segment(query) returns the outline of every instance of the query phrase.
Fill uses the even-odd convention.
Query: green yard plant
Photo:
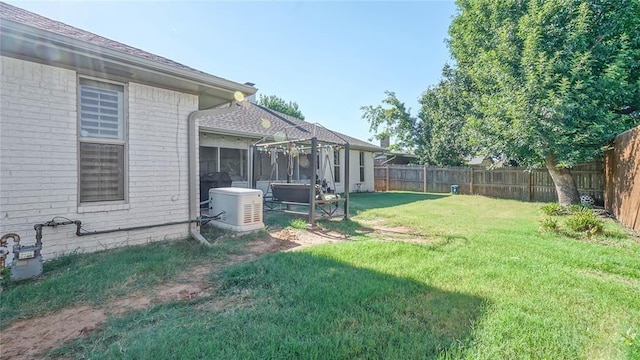
[[[604,224],[602,220],[598,219],[593,210],[587,208],[583,208],[583,209],[576,211],[566,219],[565,223],[568,228],[572,231],[577,232],[584,232],[588,231],[594,234],[602,231]]]
[[[290,227],[296,229],[305,229],[307,226],[307,221],[300,218],[295,218],[290,221],[289,224]]]
[[[566,213],[569,214],[573,214],[581,212],[585,210],[590,210],[591,212],[592,207],[588,205],[584,204],[573,204],[566,207]]]
[[[559,227],[557,218],[551,217],[545,217],[540,220],[540,227],[542,231],[551,232],[555,232],[553,233],[559,232],[560,228]]]
[[[551,216],[556,216],[563,215],[567,214],[567,208],[563,206],[556,202],[552,202],[554,203],[547,203],[540,207],[541,211],[546,215]]]

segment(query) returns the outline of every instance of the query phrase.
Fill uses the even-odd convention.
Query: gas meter
[[[42,257],[41,258],[42,243],[38,240],[35,245],[20,245],[20,236],[14,233],[8,233],[0,238],[0,243],[4,243],[6,244],[9,239],[13,240],[13,251],[14,256],[11,265],[11,279],[15,281],[31,278],[42,274],[43,270]]]

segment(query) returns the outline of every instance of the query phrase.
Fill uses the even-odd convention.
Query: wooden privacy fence
[[[490,170],[478,167],[446,167],[390,165],[374,167],[375,191],[381,191],[397,190],[404,191],[416,191],[442,193],[449,193],[452,185],[458,185],[461,194],[473,194],[501,198],[529,201],[548,202],[557,201],[556,190],[550,175],[546,169],[535,169],[530,172],[523,168],[501,168]],[[572,172],[581,195],[591,195],[600,203],[604,203],[604,166],[602,162],[579,165],[573,168]]]
[[[605,183],[606,187],[605,198],[605,207],[624,225],[632,228],[640,232],[640,127],[637,127],[616,137],[613,149],[607,152],[605,159]]]

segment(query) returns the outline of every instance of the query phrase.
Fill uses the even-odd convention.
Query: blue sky
[[[307,120],[367,141],[371,136],[367,122],[361,118],[360,106],[380,104],[386,90],[394,91],[416,114],[418,109],[417,99],[428,86],[437,83],[442,67],[450,58],[445,42],[448,27],[455,12],[455,4],[451,1],[377,2],[246,2],[182,1],[178,2],[122,1],[100,2],[57,2],[8,1],[13,4],[39,14],[168,58],[211,74],[242,83],[253,82],[262,94],[273,94],[298,103]]]

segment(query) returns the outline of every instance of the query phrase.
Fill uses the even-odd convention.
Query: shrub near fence
[[[526,201],[550,202],[557,201],[557,194],[551,177],[546,169],[536,169],[529,171],[523,168],[500,168],[491,170],[481,167],[450,167],[418,166],[389,165],[374,168],[375,191],[387,191],[392,190],[449,193],[452,185],[458,185],[462,194],[473,194],[499,198],[516,199]],[[604,200],[604,166],[601,162],[576,166],[571,170],[581,195],[591,195],[601,204]]]

